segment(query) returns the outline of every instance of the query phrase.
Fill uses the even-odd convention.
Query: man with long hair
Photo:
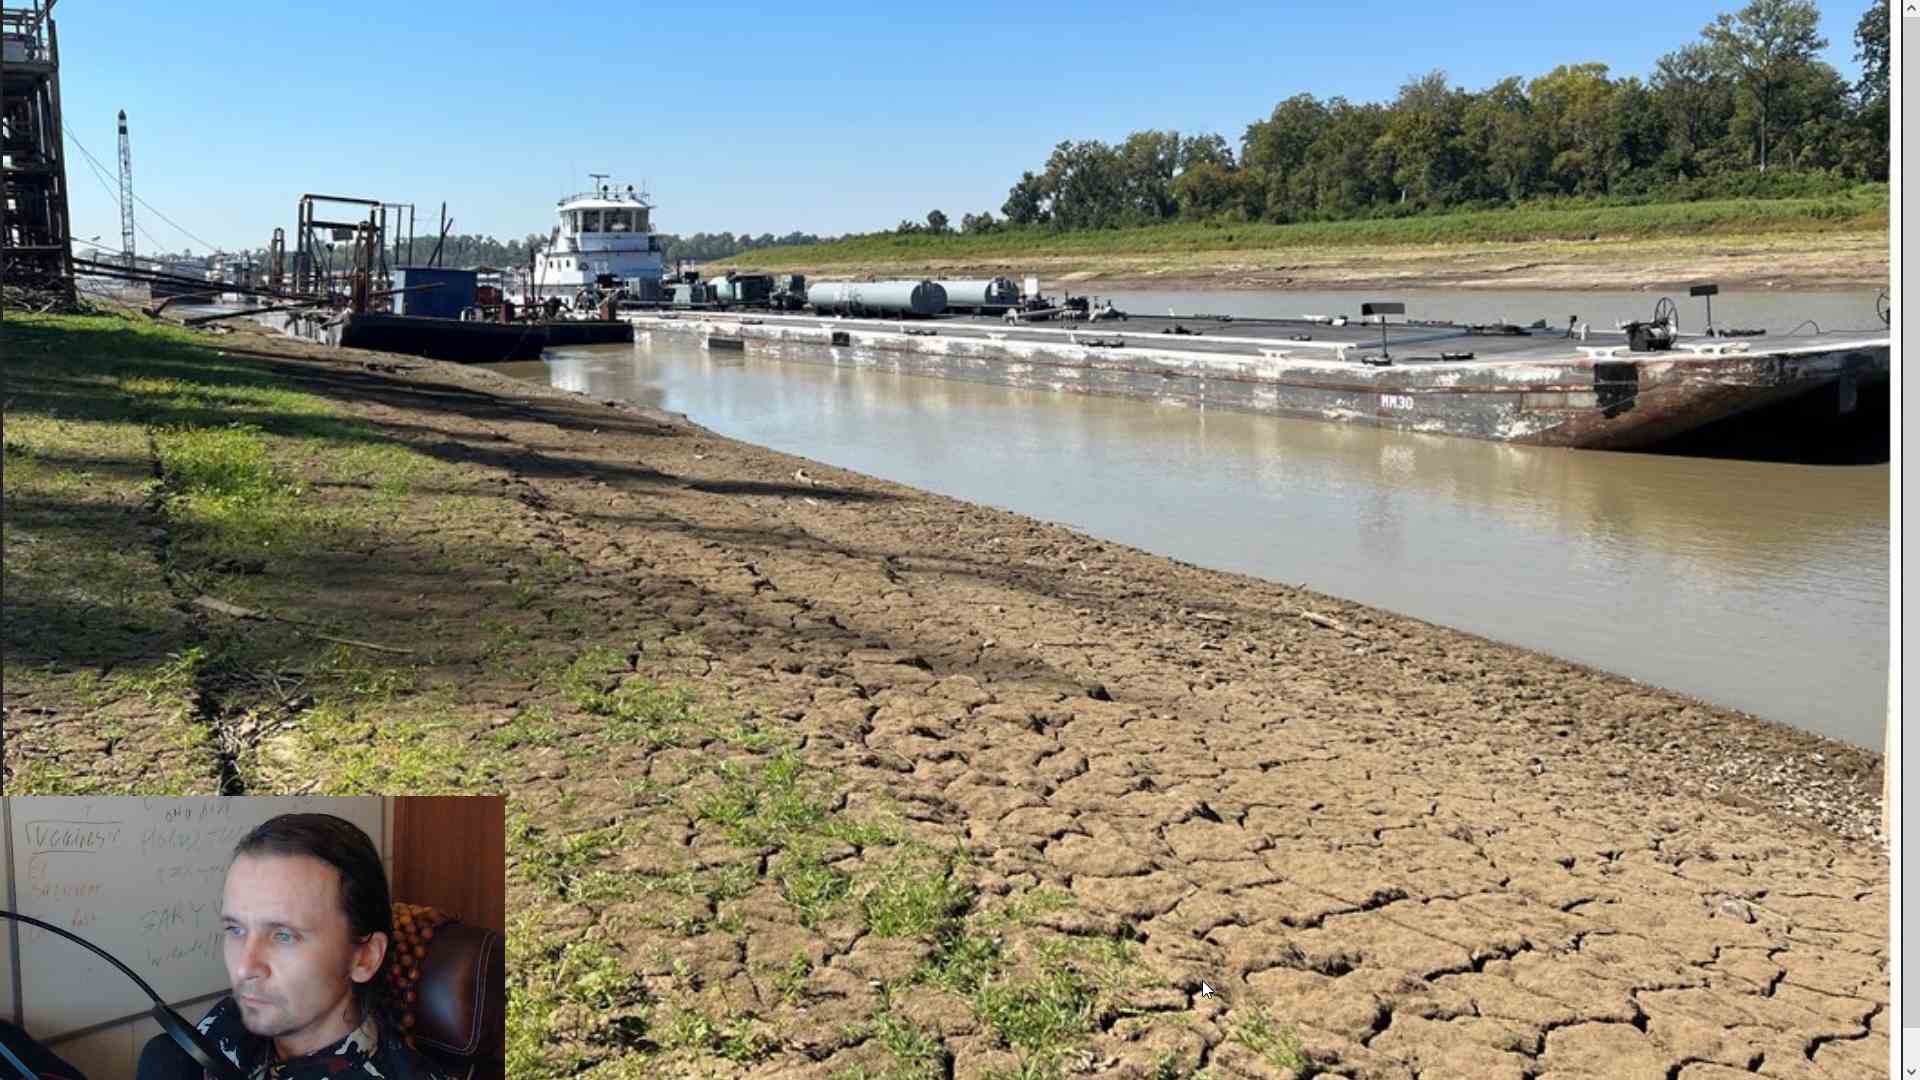
[[[428,1060],[403,1042],[383,991],[393,929],[389,889],[377,850],[363,831],[344,819],[329,814],[287,814],[260,824],[237,843],[225,880],[221,912],[225,959],[233,993],[216,1004],[197,1025],[250,1080],[356,1080],[446,1080]],[[183,1056],[165,1036],[158,1036],[142,1051],[140,1078],[192,1075],[179,1069]]]

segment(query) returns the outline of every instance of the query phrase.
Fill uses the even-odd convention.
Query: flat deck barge
[[[775,313],[641,311],[624,313],[638,340],[655,333],[695,335],[704,347],[746,351],[792,361],[1063,392],[1088,393],[1287,417],[1357,423],[1533,445],[1625,450],[1654,445],[1731,416],[1812,394],[1829,394],[1841,415],[1856,409],[1860,390],[1889,380],[1890,336],[1886,333],[1830,332],[1761,337],[1679,336],[1667,351],[1631,351],[1627,333],[1453,323],[1340,321],[1317,317],[1196,322],[1172,317],[1039,325],[982,316],[953,316],[909,321]]]
[[[635,329],[624,321],[576,320],[532,321],[505,323],[374,313],[278,312],[257,316],[258,320],[281,332],[344,347],[402,353],[464,363],[485,363],[534,359],[547,347],[629,342],[634,338]]]

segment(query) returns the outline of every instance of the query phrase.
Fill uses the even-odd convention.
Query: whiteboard
[[[220,913],[225,871],[235,844],[256,825],[285,812],[328,812],[356,823],[385,854],[384,804],[382,798],[262,797],[22,797],[4,799],[10,847],[6,868],[16,911],[67,929],[116,956],[172,1004],[227,991],[229,985],[222,951]],[[82,947],[38,928],[7,921],[18,962],[17,999],[26,1029],[42,1041],[151,1010],[151,1001],[124,974]]]

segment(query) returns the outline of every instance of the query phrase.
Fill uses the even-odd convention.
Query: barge
[[[634,340],[634,328],[624,321],[578,320],[530,321],[506,323],[369,312],[304,313],[280,312],[257,316],[258,320],[283,333],[338,346],[406,354],[464,363],[487,363],[535,359],[546,347],[622,343]]]
[[[1830,395],[1839,414],[1856,411],[1863,389],[1881,390],[1890,378],[1890,334],[1830,332],[1767,338],[1656,333],[1650,350],[1646,323],[1616,331],[1386,320],[1363,310],[1362,318],[1316,316],[1219,321],[1197,331],[1168,316],[1155,331],[1139,319],[1093,322],[1068,328],[970,316],[905,321],[765,313],[639,311],[623,314],[640,339],[657,333],[695,336],[705,346],[792,361],[1069,393],[1085,393],[1284,417],[1355,423],[1540,446],[1627,450],[1659,444],[1729,417],[1811,395]],[[1397,314],[1399,305],[1367,305]]]

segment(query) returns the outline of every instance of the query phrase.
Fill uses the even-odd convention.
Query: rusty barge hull
[[[807,316],[629,315],[639,341],[654,333],[692,334],[707,348],[739,350],[782,360],[1056,392],[1095,394],[1300,419],[1361,424],[1530,445],[1625,450],[1654,445],[1725,418],[1823,390],[1836,393],[1837,409],[1850,410],[1860,388],[1888,379],[1891,341],[1887,336],[1829,334],[1773,340],[1684,339],[1673,351],[1630,352],[1623,334],[1474,336],[1464,327],[1392,324],[1386,337],[1393,364],[1369,363],[1382,351],[1379,325],[1337,328],[1306,322],[1188,338],[1114,329],[1112,323],[1076,330],[1009,326],[1003,330],[984,320],[917,324]],[[1475,354],[1472,360],[1425,359],[1438,348]],[[1297,328],[1311,327],[1313,342],[1293,341]]]

